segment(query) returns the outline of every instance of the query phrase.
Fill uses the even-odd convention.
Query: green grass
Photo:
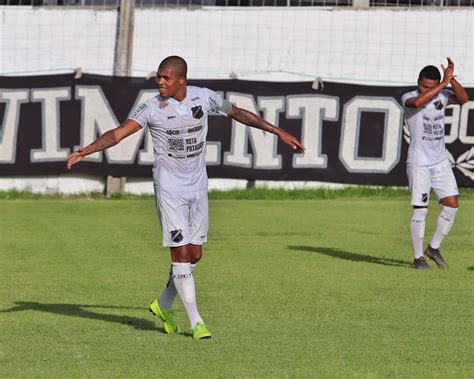
[[[212,200],[209,243],[205,245],[205,254],[195,273],[199,308],[214,336],[210,341],[192,341],[186,316],[180,303],[176,302],[176,318],[185,328],[186,335],[166,335],[147,309],[148,303],[159,293],[166,281],[169,267],[169,252],[161,246],[161,236],[151,197],[125,201],[85,198],[0,200],[0,377],[104,378],[187,377],[437,377],[474,377],[473,342],[474,262],[472,258],[474,199],[464,195],[455,225],[442,248],[451,267],[447,270],[414,271],[410,266],[412,256],[407,225],[411,214],[408,198],[371,198],[344,198],[328,200]],[[432,234],[439,207],[433,201],[427,221],[427,234]]]
[[[386,187],[364,186],[347,186],[342,188],[336,189],[325,187],[310,189],[296,189],[292,190],[280,189],[258,188],[227,190],[213,190],[209,192],[209,199],[214,200],[297,200],[320,199],[359,199],[363,198],[392,199],[405,199],[409,198],[409,190],[405,187]],[[138,199],[145,200],[154,198],[154,195],[135,195],[124,193],[115,193],[109,199],[102,193],[95,192],[84,194],[71,195],[49,194],[41,194],[15,190],[0,191],[0,200],[44,200],[81,199],[98,200],[102,199],[115,200],[123,200]],[[461,198],[474,199],[474,187],[459,188]],[[435,195],[431,196],[434,200]]]

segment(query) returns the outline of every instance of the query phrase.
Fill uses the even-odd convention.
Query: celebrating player
[[[202,256],[202,244],[207,241],[208,225],[208,204],[207,191],[208,183],[205,158],[205,142],[208,129],[208,114],[212,112],[226,115],[244,124],[275,134],[286,144],[302,153],[306,150],[294,136],[274,126],[255,114],[237,107],[212,90],[187,85],[187,63],[179,56],[169,56],[160,63],[156,76],[159,94],[140,105],[132,112],[126,121],[116,128],[106,132],[89,145],[74,152],[68,158],[67,165],[68,169],[88,155],[112,147],[128,136],[147,126],[151,134],[154,147],[155,160],[153,174],[156,204],[163,233],[163,245],[170,248],[172,262],[167,285],[157,299],[150,304],[150,310],[162,320],[166,333],[179,333],[180,329],[175,321],[172,309],[174,298],[179,294],[191,324],[193,339],[211,338],[211,334],[202,319],[197,309],[193,271]]]
[[[443,72],[443,80],[437,67],[433,66],[425,66],[419,74],[417,90],[402,95],[402,104],[405,110],[405,119],[410,131],[410,142],[407,161],[407,172],[411,194],[411,203],[414,207],[410,226],[414,255],[414,260],[413,264],[415,269],[426,269],[430,268],[425,258],[433,259],[439,268],[444,268],[448,266],[441,254],[440,247],[444,237],[448,234],[453,224],[458,208],[458,190],[455,178],[446,154],[444,137],[445,133],[444,119],[445,107],[449,104],[465,104],[468,100],[468,94],[454,76],[454,62],[448,57],[448,66],[441,65]],[[436,229],[430,243],[423,253],[423,243],[425,227],[425,221],[428,210],[430,191],[432,187],[442,205],[442,209],[437,221]],[[450,84],[454,92],[446,89]]]

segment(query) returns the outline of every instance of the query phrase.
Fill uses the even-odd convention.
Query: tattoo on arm
[[[103,134],[92,143],[88,146],[86,147],[87,151],[87,155],[95,152],[104,150],[108,148],[117,144],[118,142],[116,139],[115,135],[114,130],[109,130]]]
[[[272,125],[259,116],[255,114],[244,109],[238,108],[233,118],[238,121],[246,125],[270,132],[275,133],[277,129]]]

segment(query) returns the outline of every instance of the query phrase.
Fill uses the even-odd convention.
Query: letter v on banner
[[[0,163],[15,163],[16,157],[16,150],[20,110],[20,105],[29,101],[29,89],[17,89],[15,90],[0,90],[0,103],[6,103],[5,112],[1,126],[0,133]]]

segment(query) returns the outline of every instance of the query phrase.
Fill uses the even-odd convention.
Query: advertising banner
[[[305,155],[296,152],[280,142],[275,136],[257,129],[247,127],[225,116],[210,115],[206,152],[208,177],[255,180],[316,181],[373,185],[407,185],[406,160],[410,132],[404,123],[403,110],[400,101],[403,94],[416,88],[416,83],[409,87],[368,86],[336,83],[327,83],[314,90],[312,82],[296,82],[284,83],[231,80],[188,81],[188,84],[209,88],[220,93],[232,103],[260,115],[270,122],[297,136],[308,149]],[[77,146],[86,146],[101,134],[125,121],[132,109],[158,93],[154,79],[108,77],[84,74],[78,80],[72,75],[59,75],[23,77],[0,77],[0,176],[57,175],[66,173],[65,159]],[[146,128],[104,152],[92,154],[71,170],[76,173],[134,177],[150,177],[154,160],[152,141]],[[460,106],[449,106],[446,110],[446,146],[459,186],[469,187],[474,185],[474,100]],[[469,98],[474,99],[474,88],[468,88]]]

